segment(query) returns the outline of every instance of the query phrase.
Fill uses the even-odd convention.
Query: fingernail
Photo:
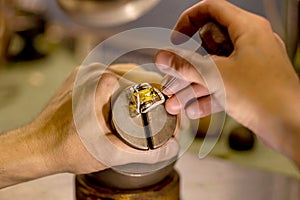
[[[190,105],[186,108],[186,112],[187,116],[191,119],[200,119],[198,118],[203,117],[204,113],[203,110],[201,110],[197,102],[196,101]]]
[[[171,67],[172,64],[173,54],[169,52],[165,51],[160,51],[156,56],[156,64],[159,65],[160,70],[161,69],[166,69],[170,67]]]

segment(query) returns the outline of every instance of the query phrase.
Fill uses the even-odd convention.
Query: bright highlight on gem
[[[129,112],[131,117],[135,117],[141,114],[142,113],[146,113],[153,109],[157,106],[164,103],[165,99],[162,93],[156,88],[152,86],[148,83],[142,83],[130,87],[129,90],[128,96],[129,102]]]

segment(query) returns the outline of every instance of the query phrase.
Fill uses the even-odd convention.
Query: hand
[[[52,174],[64,172],[69,172],[78,174],[99,171],[112,166],[127,164],[132,162],[155,163],[176,157],[178,150],[177,142],[173,139],[159,149],[151,151],[141,151],[131,148],[121,141],[113,134],[109,124],[110,100],[120,78],[118,74],[122,74],[118,67],[113,68],[104,71],[102,76],[97,85],[95,100],[95,107],[97,115],[98,122],[104,132],[99,134],[103,140],[107,137],[112,144],[125,152],[131,152],[137,157],[125,157],[121,150],[119,155],[111,154],[104,146],[98,145],[98,152],[103,156],[109,157],[113,162],[108,167],[107,164],[95,159],[83,144],[79,136],[74,122],[72,106],[72,95],[74,82],[79,69],[74,70],[72,73],[58,90],[43,111],[31,124],[16,130],[11,131],[0,136],[0,151],[5,153],[0,153],[0,188]],[[93,66],[99,68],[106,68],[102,65],[98,64]],[[131,71],[132,67],[126,69]],[[88,124],[87,120],[83,122]]]
[[[282,41],[272,30],[270,23],[264,18],[240,9],[226,1],[222,0],[204,0],[184,12],[180,17],[173,30],[186,34],[191,37],[209,20],[214,19],[223,26],[227,28],[229,35],[234,46],[234,51],[229,57],[211,56],[218,69],[223,81],[226,94],[226,105],[223,109],[236,120],[252,130],[264,141],[270,146],[278,151],[287,155],[300,166],[300,157],[297,155],[300,149],[298,144],[300,140],[300,90],[299,79],[290,62]],[[180,104],[180,102],[190,102],[189,99],[177,99],[176,94],[184,93],[185,88],[178,88],[177,83],[169,88],[169,95],[173,95],[166,104],[167,110],[173,114],[179,113],[184,107],[188,115],[194,118],[200,117],[210,114],[210,98],[216,98],[220,101],[214,94],[222,90],[222,85],[218,85],[210,91],[205,85],[202,77],[198,72],[208,63],[205,58],[194,52],[176,49],[169,51],[160,51],[156,57],[156,62],[159,68],[166,73],[170,73],[170,69],[176,69],[180,75],[190,82],[193,89],[198,98],[197,103],[187,104]],[[178,33],[174,32],[171,39],[175,43],[181,43],[185,41],[184,37],[180,37]],[[204,77],[212,77],[213,70],[204,71]],[[199,112],[195,113],[195,107],[199,108]]]
[[[96,104],[95,104],[100,130],[98,127],[92,114],[93,110],[89,110],[86,107],[80,108],[82,104],[84,106],[87,104],[93,104],[93,96],[87,96],[86,93],[91,93],[90,91],[99,80],[93,80],[92,76],[96,77],[99,72],[97,65],[90,65],[82,74],[81,78],[79,78],[84,80],[77,86],[84,89],[78,93],[80,94],[74,99],[79,99],[82,97],[84,99],[81,103],[77,102],[74,108],[75,112],[75,119],[84,115],[84,119],[86,123],[81,119],[77,124],[77,129],[82,140],[89,152],[101,162],[109,166],[113,167],[118,165],[122,165],[130,163],[148,163],[152,164],[170,159],[176,157],[178,150],[177,142],[172,137],[165,146],[164,145],[158,149],[145,151],[136,150],[128,147],[125,143],[120,141],[115,135],[111,133],[110,127],[106,125],[111,123],[105,113],[109,113],[110,109],[110,101],[108,101],[104,104],[101,103],[101,99],[107,92],[98,87],[95,99]],[[130,85],[145,82],[160,83],[161,78],[157,73],[147,72],[136,66],[131,64],[127,65],[115,65],[110,67],[110,70],[116,74],[114,87],[110,89],[118,89],[117,93]],[[85,77],[90,77],[88,81],[85,81]],[[107,93],[113,94],[113,91]],[[84,128],[88,126],[88,130]]]
[[[41,177],[62,172],[68,172],[81,173],[103,169],[106,167],[94,159],[85,149],[76,133],[76,130],[73,122],[72,109],[72,96],[73,82],[79,69],[75,69],[64,83],[58,90],[42,113],[31,123],[25,126],[0,135],[0,188],[35,179]]]
[[[126,65],[112,66],[107,70],[105,70],[106,67],[100,64],[94,64],[86,67],[91,74],[84,74],[86,80],[90,80],[98,85],[95,92],[94,107],[97,117],[98,123],[94,124],[89,123],[89,119],[85,117],[80,123],[83,126],[88,126],[92,133],[93,126],[101,128],[95,138],[99,138],[103,141],[89,140],[83,146],[82,142],[83,137],[79,140],[77,127],[75,128],[72,114],[77,107],[73,105],[73,111],[72,108],[72,92],[76,71],[72,74],[58,91],[45,110],[37,120],[38,124],[44,124],[42,132],[48,133],[52,138],[55,145],[50,148],[54,151],[54,155],[62,154],[60,163],[65,167],[71,167],[66,170],[75,173],[86,173],[101,170],[105,168],[136,162],[147,163],[156,163],[176,156],[178,150],[177,144],[174,140],[170,140],[168,144],[157,150],[145,151],[141,151],[130,147],[118,139],[116,135],[112,133],[109,115],[111,108],[111,98],[115,91],[117,86],[120,87],[119,79],[125,73],[138,67],[135,65]],[[135,70],[133,77],[140,77],[145,74],[145,71]],[[154,79],[159,75],[152,73],[147,73],[148,80]],[[89,81],[82,86],[86,88],[91,88],[91,82]],[[99,83],[95,76],[98,72],[102,73]],[[88,106],[94,105],[85,103],[83,109],[89,109]],[[112,151],[113,146],[117,147],[117,152]],[[128,75],[126,81],[135,81],[133,80],[128,80]],[[56,130],[51,133],[48,130]],[[57,146],[59,140],[61,146]],[[87,89],[86,92],[93,92]],[[87,101],[86,93],[85,95],[85,100]],[[109,163],[104,162],[109,159]],[[92,152],[92,149],[98,149]],[[95,158],[101,158],[96,161]],[[92,148],[88,148],[93,144]],[[90,153],[94,153],[92,157]],[[73,96],[76,98],[80,96]],[[51,140],[44,140],[48,142]],[[128,152],[133,154],[126,154]],[[124,71],[121,70],[122,66]],[[89,134],[84,132],[83,134]]]

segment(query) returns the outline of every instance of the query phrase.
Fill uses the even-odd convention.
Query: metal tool
[[[123,172],[111,168],[95,173],[76,176],[76,199],[80,200],[87,199],[95,200],[98,199],[110,199],[121,200],[126,199],[130,200],[139,199],[149,199],[168,200],[179,199],[179,176],[174,167],[175,162],[173,158],[156,164],[132,163],[121,166],[123,168],[137,169],[132,173]],[[158,85],[146,83],[141,83],[123,89],[113,101],[112,110],[112,125],[119,137],[127,144],[132,147],[142,150],[148,150],[158,148],[167,142],[173,135],[176,130],[177,124],[177,117],[167,113],[164,107],[165,98],[159,89]],[[158,164],[160,166],[161,163],[165,163],[165,166],[145,173],[138,170],[142,169],[150,169]]]
[[[217,22],[213,21],[208,21],[204,26],[200,28],[199,33],[199,37],[201,38],[202,42],[202,46],[209,54],[221,56],[229,56],[232,52],[234,48],[229,36],[227,30],[223,27]]]
[[[144,150],[149,150],[158,148],[167,142],[173,135],[176,131],[177,125],[177,117],[167,113],[164,106],[165,98],[161,91],[170,87],[176,79],[171,77],[163,87],[155,84],[144,83],[133,85],[122,90],[113,101],[112,108],[112,126],[119,137],[128,145],[137,149]],[[174,160],[171,159],[165,167],[147,173],[143,173],[125,174],[116,170],[111,169],[87,175],[76,176],[76,196],[78,200],[85,199],[173,199],[179,199],[179,179],[178,175],[174,169]],[[126,166],[121,166],[137,169],[142,169],[151,167],[156,164],[131,163]]]
[[[177,117],[167,113],[164,107],[164,103],[165,99],[160,90],[148,83],[142,83],[125,88],[117,97],[113,103],[112,112],[112,125],[120,137],[130,146],[142,150],[146,150],[158,148],[167,142],[173,135],[177,126]]]
[[[222,56],[228,56],[232,53],[234,48],[229,36],[227,30],[223,27],[217,22],[213,21],[210,21],[205,24],[199,29],[199,36],[202,42],[202,46],[205,50],[205,54],[209,53],[207,54]],[[166,77],[170,79],[162,86],[162,91],[164,91],[170,87],[177,79],[177,77]]]
[[[116,183],[119,182],[120,175],[116,175],[111,172],[113,171],[108,171],[108,175],[106,176],[106,172],[87,175],[76,175],[76,200],[87,200],[85,199],[93,200],[105,199],[114,200],[135,200],[140,199],[171,200],[176,200],[180,199],[180,193],[179,174],[174,169],[166,175],[164,174],[160,181],[151,184],[151,182],[146,185],[140,184],[142,178],[126,176],[121,178],[120,182],[117,186],[113,185],[110,185],[97,179],[100,178],[104,179],[109,180],[113,179]],[[135,187],[129,189],[123,188],[128,185],[135,186]],[[137,181],[134,179],[140,179]],[[144,183],[148,183],[145,180]],[[121,185],[121,188],[118,186]]]
[[[173,77],[165,83],[162,87],[162,92],[163,92],[171,86],[177,79],[176,77]],[[165,78],[170,78],[168,76]]]

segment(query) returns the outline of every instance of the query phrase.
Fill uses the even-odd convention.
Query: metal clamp
[[[167,142],[173,135],[177,126],[177,117],[167,113],[164,106],[165,99],[160,90],[148,83],[142,83],[125,88],[117,97],[113,104],[112,111],[112,125],[118,134],[128,145],[141,150],[146,150],[158,148]]]

